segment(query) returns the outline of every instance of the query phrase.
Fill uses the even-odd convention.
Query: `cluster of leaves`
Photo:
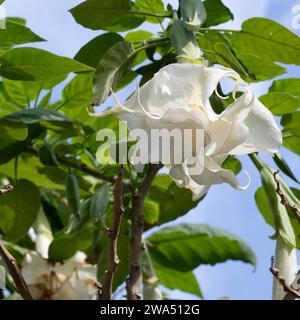
[[[165,7],[162,0],[101,0],[86,0],[70,11],[77,23],[94,30],[105,30],[100,35],[85,44],[72,59],[58,56],[43,50],[22,45],[43,40],[26,26],[24,20],[19,18],[7,18],[7,29],[0,30],[0,74],[2,78],[0,85],[0,178],[2,184],[13,183],[15,191],[0,198],[0,235],[20,261],[25,249],[34,249],[34,243],[28,235],[41,209],[49,220],[54,237],[49,250],[49,259],[53,261],[63,261],[79,250],[87,253],[89,261],[98,265],[98,277],[102,280],[106,265],[108,239],[105,232],[105,226],[110,226],[112,217],[112,184],[118,170],[118,165],[100,165],[95,156],[101,143],[96,141],[98,129],[109,128],[118,131],[118,122],[113,116],[94,120],[87,115],[86,106],[92,102],[99,105],[108,97],[111,88],[117,90],[126,86],[139,76],[141,84],[151,78],[162,66],[174,62],[176,56],[168,36],[169,26],[157,36],[147,31],[133,30],[145,22],[163,24],[167,18],[172,23],[172,6]],[[227,31],[208,28],[231,20],[233,16],[229,9],[219,0],[206,0],[204,4],[209,18],[197,34],[200,47],[211,64],[221,64],[235,69],[247,81],[260,81],[274,78],[284,73],[286,69],[277,63],[299,64],[300,39],[288,30],[275,22],[260,17],[245,21],[241,31]],[[170,289],[179,289],[202,297],[200,289],[193,272],[196,267],[203,264],[211,265],[231,259],[255,264],[255,257],[250,248],[239,238],[225,231],[206,225],[179,224],[159,229],[145,240],[156,272],[161,284]],[[156,177],[145,202],[145,222],[147,230],[174,220],[187,213],[199,203],[193,201],[190,191],[178,188],[168,176],[161,175]],[[267,94],[261,97],[261,101],[277,116],[282,116],[284,146],[300,155],[299,105],[300,100],[299,79],[276,80]],[[128,185],[124,192],[124,202],[125,212],[120,234],[118,253],[120,261],[113,283],[115,289],[124,282],[128,274],[128,239],[130,223],[131,195],[139,186],[145,174],[137,174],[129,163],[125,168],[125,181]],[[77,74],[64,86],[59,101],[53,101],[52,92],[72,72]],[[224,166],[237,174],[241,169],[241,164],[236,158],[228,158]],[[295,179],[287,164],[278,154],[275,161],[284,172]],[[260,207],[265,205],[265,195],[259,190],[256,197]],[[227,106],[217,96],[213,97],[221,109]],[[268,223],[272,224],[267,210],[262,210]]]

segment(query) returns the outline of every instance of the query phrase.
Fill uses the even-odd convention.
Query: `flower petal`
[[[235,155],[247,154],[255,152],[262,151],[273,153],[278,151],[282,144],[282,135],[280,130],[276,123],[273,115],[262,103],[255,99],[254,105],[251,111],[245,121],[245,123],[249,129],[249,133],[246,141],[242,145],[237,147],[229,153]]]

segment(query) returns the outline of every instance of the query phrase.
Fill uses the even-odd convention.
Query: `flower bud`
[[[181,0],[180,3],[180,9],[182,20],[183,18],[185,28],[190,31],[196,31],[205,23],[207,16],[206,11],[202,2],[202,0]]]
[[[176,20],[171,27],[169,32],[172,43],[178,56],[178,59],[185,62],[199,63],[199,61],[203,54],[198,44],[195,34],[185,29],[184,24],[181,20]]]

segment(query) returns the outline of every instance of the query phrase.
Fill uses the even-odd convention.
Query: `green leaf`
[[[278,233],[283,238],[286,243],[292,247],[296,247],[296,240],[294,232],[286,209],[281,203],[276,191],[276,184],[274,180],[273,171],[272,169],[259,160],[261,168],[260,170],[262,183],[264,190],[266,193],[273,216],[274,220],[276,234],[275,235],[276,237]]]
[[[278,168],[293,180],[298,183],[299,183],[298,179],[297,179],[292,170],[288,164],[285,160],[280,153],[276,153],[273,155],[273,159],[276,164],[277,164]]]
[[[286,79],[282,79],[274,81],[272,85],[269,89],[269,92],[274,92],[287,93],[293,96],[298,97],[300,98],[300,79],[294,78],[288,78]]]
[[[5,48],[3,49],[9,48],[15,45],[18,45],[26,43],[34,42],[45,41],[45,40],[34,33],[28,28],[24,25],[20,23],[13,21],[9,19],[6,19],[6,25],[5,29],[0,29],[0,48]]]
[[[89,72],[95,70],[92,68],[82,64],[69,58],[61,57],[46,51],[40,49],[34,48],[21,47],[12,49],[4,53],[0,58],[0,75],[6,78],[14,80],[35,81],[41,81],[55,78],[66,75],[71,72]]]
[[[0,144],[0,165],[4,164],[8,162],[19,155],[22,152],[26,149],[24,142],[17,141],[8,137],[5,138],[7,139],[1,139]]]
[[[155,225],[158,221],[160,212],[159,203],[156,202],[149,199],[146,199],[144,203],[144,219],[145,223],[151,225]]]
[[[75,55],[74,59],[82,63],[90,66],[96,69],[99,62],[107,50],[113,45],[117,42],[124,40],[119,34],[110,32],[111,33],[106,33],[96,37],[89,42],[81,48],[77,54]]]
[[[205,0],[204,3],[203,3],[207,14],[207,18],[204,27],[208,27],[217,25],[223,23],[224,23],[230,20],[233,20],[233,15],[229,9],[219,0]]]
[[[204,34],[198,36],[198,40],[201,48],[205,54],[206,57],[212,62],[216,63],[232,68],[242,75],[248,77],[247,71],[244,67],[239,61],[236,57],[234,53],[231,49],[229,40],[222,34],[218,32],[213,31],[209,31]]]
[[[98,105],[105,101],[109,94],[111,88],[115,89],[123,75],[128,71],[132,63],[136,53],[131,43],[125,41],[121,41],[116,43],[105,53],[100,61],[94,76],[94,87],[93,104]]]
[[[289,113],[297,110],[300,106],[300,98],[287,93],[275,92],[271,92],[260,97],[259,99],[273,114],[277,115],[281,115]]]
[[[275,231],[275,226],[274,217],[272,211],[269,204],[269,200],[263,186],[256,190],[255,197],[256,204],[265,221],[272,227],[273,227]],[[289,214],[292,226],[296,235],[300,235],[300,228],[298,220],[294,217],[294,214],[290,213]],[[296,237],[296,242],[298,250],[300,247],[300,242],[299,237]],[[300,200],[300,195],[299,190],[293,189],[293,192],[298,192],[298,197]]]
[[[40,148],[38,154],[39,154],[39,158],[42,164],[46,165],[47,166],[52,166],[56,167],[58,163],[55,155],[51,147],[46,143],[45,144],[45,145]]]
[[[30,102],[36,99],[42,90],[46,90],[52,88],[65,79],[61,77],[52,80],[44,82],[36,81],[19,81],[11,80],[3,78],[3,82],[6,94],[8,95],[11,100],[19,106],[23,108],[29,106]]]
[[[125,37],[125,39],[126,41],[134,43],[135,42],[139,42],[145,41],[152,37],[153,35],[153,34],[147,31],[142,30],[138,30],[138,31],[129,32]],[[147,56],[145,51],[142,51],[138,53],[134,60],[132,64],[132,66],[135,66],[141,63],[147,59]]]
[[[124,24],[124,18],[128,21],[135,16],[129,13],[130,5],[129,0],[87,0],[75,7],[70,10],[77,23],[81,24],[83,26],[94,30],[103,29],[107,27],[112,27],[121,24],[123,27],[127,25],[127,23]],[[144,18],[134,19],[134,24],[130,23],[125,29],[127,30],[136,27],[141,24],[144,20]],[[124,30],[117,30],[120,31],[126,31]]]
[[[139,11],[157,14],[163,14],[165,13],[164,4],[162,0],[136,0],[135,2],[137,7],[141,10]],[[162,18],[147,16],[146,19],[147,22],[154,23],[161,23],[164,19]]]
[[[243,23],[241,31],[232,33],[231,37],[233,49],[239,53],[253,54],[268,60],[290,64],[300,65],[300,38],[289,30],[276,22],[265,18],[250,18]]]
[[[245,52],[239,52],[235,47],[235,52],[236,56],[246,69],[248,73],[250,78],[246,79],[248,81],[262,81],[274,78],[280,76],[286,72],[285,68],[265,58],[263,58],[253,53]]]
[[[72,170],[69,170],[69,171],[66,178],[66,194],[68,202],[69,207],[72,213],[73,214],[77,217],[79,217],[80,207],[80,194],[77,177],[74,174]]]
[[[282,130],[283,138],[283,144],[285,147],[298,154],[300,154],[300,111],[298,111],[288,114],[287,114],[282,117],[281,124],[283,127],[283,132]]]
[[[107,184],[105,183],[104,182],[91,198],[90,205],[90,216],[93,220],[95,222],[103,221],[106,212],[108,208],[109,202],[110,201],[109,188]]]
[[[232,171],[236,176],[241,171],[242,167],[242,166],[241,162],[237,159],[231,156],[226,159],[222,166],[224,169]]]
[[[1,197],[0,205],[0,226],[7,238],[11,240],[16,242],[26,235],[30,227],[31,227],[35,220],[39,211],[40,205],[40,193],[38,188],[31,182],[24,179],[20,179],[15,185],[13,191]]]
[[[38,124],[44,127],[51,129],[55,131],[60,131],[68,129],[70,134],[78,129],[76,128],[74,123],[71,119],[67,118],[62,114],[58,112],[46,109],[39,109],[27,109],[9,114],[1,118],[0,119],[0,124],[6,124],[10,125],[19,123],[20,124],[32,125],[33,124]]]
[[[73,78],[72,81],[67,84],[62,93],[62,102],[59,108],[74,108],[78,107],[85,108],[85,106],[91,102],[92,96],[92,75],[88,74],[87,75],[78,75]]]
[[[158,203],[159,208],[159,216],[156,223],[159,225],[167,222],[172,221],[181,216],[189,212],[192,208],[196,207],[200,200],[198,201],[192,201],[192,192],[186,189],[179,188],[172,180],[169,176],[165,175],[160,175],[155,178],[147,196],[146,201],[150,201]],[[156,210],[155,208],[155,215],[157,215]]]
[[[33,156],[28,156],[28,154],[21,154],[18,163],[18,179],[27,179],[30,175],[30,181],[36,184],[36,185],[45,189],[54,190],[65,191],[65,184],[66,172],[56,167],[46,167],[42,164],[40,162],[38,158]],[[0,166],[0,172],[3,176],[7,177],[14,178],[14,160],[10,161],[10,162]],[[90,184],[84,180],[80,176],[79,180],[79,184],[81,191],[85,190],[89,190]],[[0,158],[1,160],[2,153]]]
[[[26,126],[22,124],[8,124],[4,125],[2,124],[0,128],[1,128],[0,133],[0,137],[4,139],[10,138],[14,140],[20,141],[24,141],[27,137],[28,135],[28,131],[27,126]]]
[[[172,290],[181,290],[181,291],[193,294],[201,298],[203,298],[199,285],[195,276],[192,271],[188,272],[180,272],[173,269],[167,268],[159,264],[154,264],[154,268],[158,278],[159,278],[159,284],[160,284]]]
[[[50,91],[46,93],[37,105],[37,108],[46,108],[50,103],[52,95],[52,91]]]
[[[150,236],[147,240],[149,243],[149,251],[151,256],[155,263],[160,264],[168,268],[183,272],[187,272],[191,271],[202,264],[208,264],[213,265],[230,259],[234,260],[238,260],[255,265],[256,261],[254,253],[246,243],[238,237],[221,229],[203,224],[189,224],[183,223],[178,225],[163,228]]]
[[[78,230],[67,234],[64,229],[56,234],[49,248],[49,259],[55,261],[62,261],[70,258],[78,251],[85,251],[91,246],[93,237],[93,228],[94,226],[90,223],[86,224]]]

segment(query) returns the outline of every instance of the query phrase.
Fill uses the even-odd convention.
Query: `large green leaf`
[[[230,38],[217,31],[212,30],[198,35],[198,39],[201,49],[204,51],[205,55],[211,62],[221,64],[232,68],[242,75],[247,81],[261,81],[274,78],[284,73],[285,69],[271,61],[260,57],[255,54],[247,52],[233,52]]]
[[[157,224],[159,225],[167,222],[172,221],[188,212],[193,208],[196,207],[199,201],[192,201],[192,193],[188,190],[180,188],[175,184],[169,176],[165,175],[160,175],[155,178],[147,196],[146,201],[146,205],[150,199],[150,201],[158,204],[159,211],[154,213],[156,219],[153,219],[153,215],[151,216],[152,224]],[[152,205],[152,212],[153,208],[158,208]],[[149,216],[149,213],[146,214]],[[150,209],[146,207],[148,210]]]
[[[90,103],[92,98],[92,74],[82,75],[78,75],[73,78],[67,85],[64,89],[62,93],[62,102],[59,108],[73,108],[80,107],[84,109],[86,105]]]
[[[162,0],[136,0],[135,2],[140,11],[145,12],[151,13],[164,14],[165,12],[164,8],[164,4]],[[163,18],[154,17],[150,16],[147,16],[146,21],[150,22],[151,23],[161,23],[163,20]]]
[[[65,230],[62,230],[56,234],[49,248],[49,259],[56,261],[61,261],[67,259],[71,257],[78,251],[85,251],[91,246],[93,237],[93,224],[88,223],[78,230],[72,232],[67,234]]]
[[[154,267],[156,274],[159,279],[159,284],[163,285],[168,288],[172,290],[179,290],[190,293],[203,298],[199,285],[195,276],[192,271],[188,272],[180,272],[173,269],[167,268],[159,264],[154,264]]]
[[[299,111],[288,114],[287,114],[282,117],[281,124],[283,127],[283,144],[285,147],[298,154],[300,154],[300,111]]]
[[[99,29],[104,29],[108,27],[112,27],[121,24],[123,28],[125,25],[125,30],[131,29],[138,26],[144,21],[143,17],[136,18],[132,21],[135,23],[124,23],[124,19],[129,20],[135,17],[134,15],[130,14],[130,0],[88,0],[83,2],[77,6],[71,9],[70,11],[77,22],[85,27],[96,30]],[[120,31],[125,31],[123,30],[117,30]]]
[[[234,53],[231,49],[229,40],[222,34],[218,32],[213,31],[209,31],[204,34],[200,34],[198,37],[199,44],[205,55],[211,62],[216,63],[232,68],[242,75],[248,77],[247,71],[243,65],[239,61],[236,57]]]
[[[38,158],[33,156],[28,156],[26,153],[19,158],[18,165],[18,179],[24,179],[30,177],[30,181],[34,183],[38,186],[46,189],[64,191],[65,189],[65,182],[66,172],[56,167],[51,167],[42,165]],[[4,176],[14,178],[15,171],[14,170],[14,160],[10,161],[10,162],[0,166],[0,173]],[[89,190],[90,184],[84,180],[80,177],[79,181],[79,185],[81,190]]]
[[[1,118],[0,119],[0,124],[24,124],[29,125],[38,124],[44,127],[51,129],[55,131],[65,131],[67,128],[69,135],[75,134],[79,130],[73,121],[62,114],[58,112],[46,109],[41,108],[37,109],[27,109],[9,114]]]
[[[152,234],[147,240],[150,254],[155,263],[162,265],[168,268],[183,272],[188,272],[203,264],[208,264],[213,265],[230,259],[243,261],[255,265],[256,261],[254,253],[246,243],[238,237],[224,230],[207,225],[201,224],[189,224],[184,223],[173,226],[166,227]]]
[[[288,93],[294,96],[299,97],[300,97],[300,79],[296,78],[285,78],[287,79],[282,79],[274,81],[272,85],[269,89],[269,92],[275,92]]]
[[[277,115],[281,115],[289,113],[297,110],[300,106],[300,97],[297,97],[292,95],[288,93],[276,92],[271,92],[260,97],[259,99],[273,114]]]
[[[1,197],[0,204],[0,226],[7,238],[16,242],[20,239],[25,236],[29,229],[31,227],[35,220],[39,211],[40,205],[40,196],[39,189],[31,182],[24,179],[20,179],[15,185],[13,191]]]
[[[223,4],[221,0],[205,0],[203,4],[207,13],[207,18],[204,27],[214,26],[219,24],[224,23],[230,20],[233,20],[233,15],[229,9]]]
[[[30,102],[36,99],[42,90],[47,90],[55,86],[63,80],[65,79],[61,77],[60,78],[54,79],[50,81],[43,82],[37,81],[17,81],[3,78],[3,82],[5,90],[10,100],[17,104],[19,106],[24,108],[29,106]]]
[[[12,49],[4,53],[0,58],[0,75],[9,79],[15,80],[34,81],[40,81],[47,80],[63,76],[71,72],[89,72],[94,70],[94,69],[69,58],[59,56],[43,50],[35,48],[22,47]]]
[[[77,54],[75,55],[74,59],[82,63],[90,66],[96,68],[98,64],[102,57],[105,53],[111,46],[117,42],[124,40],[119,34],[115,33],[109,32],[96,37],[89,42],[81,48]]]
[[[231,38],[234,50],[239,54],[248,54],[250,53],[271,61],[300,65],[300,38],[289,30],[276,22],[265,18],[252,18],[245,21],[242,25],[242,30],[238,32],[232,32]]]
[[[24,25],[20,23],[7,19],[6,22],[6,26],[4,29],[0,29],[0,48],[9,48],[12,46],[27,43],[33,42],[44,41],[44,39],[43,39],[34,33],[28,28]]]
[[[136,52],[133,48],[132,44],[125,41],[121,41],[116,43],[105,53],[100,61],[94,76],[94,87],[93,104],[98,105],[105,101],[109,94],[111,88],[116,89],[122,77],[128,71],[135,56]]]

